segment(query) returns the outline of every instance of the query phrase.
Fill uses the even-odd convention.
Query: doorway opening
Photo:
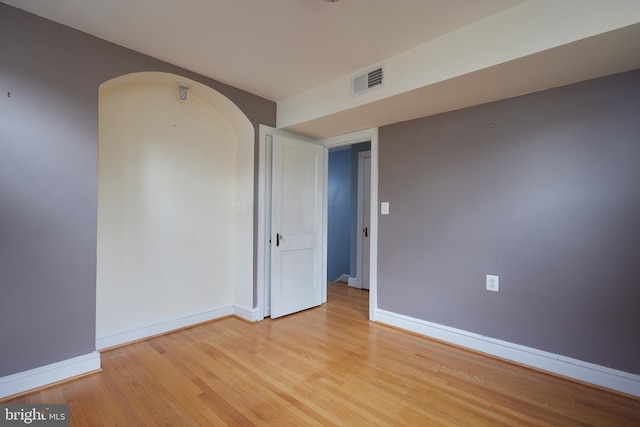
[[[327,193],[328,215],[327,259],[327,278],[329,282],[339,283],[343,282],[354,288],[369,290],[370,207],[371,149],[370,141],[334,148],[328,152],[328,189]]]
[[[377,128],[367,129],[320,140],[311,139],[280,130],[261,125],[259,150],[257,240],[256,308],[258,312],[257,321],[270,316],[273,298],[280,298],[282,292],[273,294],[273,290],[282,289],[272,285],[274,256],[272,258],[273,244],[277,247],[279,230],[272,230],[273,221],[272,190],[272,150],[274,142],[283,136],[287,139],[296,139],[304,143],[310,143],[324,147],[324,176],[321,180],[323,196],[321,205],[322,231],[318,236],[321,243],[322,263],[315,268],[320,279],[321,295],[319,305],[327,302],[327,252],[328,184],[326,179],[328,172],[328,152],[336,148],[350,146],[369,141],[371,154],[370,159],[371,173],[370,184],[370,212],[374,213],[378,202],[377,193],[377,168],[378,134]],[[370,242],[369,255],[369,320],[376,321],[377,297],[377,230],[378,220],[377,215],[370,214],[370,226],[367,231]],[[317,286],[310,283],[309,286]]]

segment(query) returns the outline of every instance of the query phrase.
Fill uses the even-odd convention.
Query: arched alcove
[[[99,144],[96,335],[99,349],[174,328],[233,313],[234,309],[252,310],[253,299],[252,259],[254,130],[249,120],[230,100],[207,86],[174,74],[154,72],[143,72],[118,77],[102,84],[99,93]],[[184,82],[190,86],[186,100],[180,99],[176,82]]]

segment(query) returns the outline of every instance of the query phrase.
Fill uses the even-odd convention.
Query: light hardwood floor
[[[71,426],[177,426],[240,425],[437,426],[441,425],[486,426],[574,426],[640,426],[640,400],[619,395],[538,372],[368,321],[368,293],[339,284],[329,284],[329,302],[321,307],[278,319],[253,324],[231,317],[111,350],[102,353],[102,372],[32,393],[4,403],[66,403],[70,404]]]

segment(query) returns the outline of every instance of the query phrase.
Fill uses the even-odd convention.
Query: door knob
[[[283,240],[283,236],[278,233],[276,235],[276,246],[279,247],[280,241],[282,238]]]
[[[368,227],[365,227],[363,230],[365,237],[365,238],[368,237]]]

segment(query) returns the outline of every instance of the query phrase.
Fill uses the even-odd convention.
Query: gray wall
[[[379,134],[379,200],[390,202],[390,216],[379,216],[378,304],[383,309],[640,375],[639,305],[640,301],[640,70],[380,128]],[[484,290],[486,273],[500,275],[500,291],[495,293]]]
[[[347,148],[329,152],[328,177],[328,226],[327,249],[327,270],[328,280],[334,281],[344,274],[350,275],[351,214],[352,196],[351,185],[351,148]]]
[[[97,155],[98,139],[98,88],[101,83],[123,74],[141,71],[161,71],[179,74],[212,87],[236,103],[256,127],[261,123],[274,126],[276,107],[274,103],[190,72],[8,6],[0,5],[0,192],[0,377],[92,352],[95,348]]]

